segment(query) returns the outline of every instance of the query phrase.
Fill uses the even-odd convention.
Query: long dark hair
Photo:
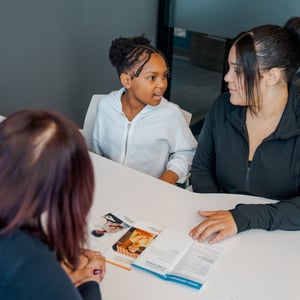
[[[276,25],[265,25],[254,28],[238,36],[233,45],[235,45],[238,70],[238,73],[243,74],[243,85],[245,89],[246,97],[246,102],[249,106],[250,112],[255,113],[261,108],[261,101],[259,95],[259,83],[261,75],[261,71],[268,70],[274,67],[280,68],[283,72],[285,81],[290,82],[300,65],[300,17],[294,17],[289,19],[283,27]]]
[[[18,229],[25,230],[40,237],[56,254],[58,259],[67,261],[76,267],[81,249],[85,241],[86,217],[91,206],[93,197],[94,185],[93,169],[86,145],[83,138],[75,124],[57,113],[44,110],[22,110],[11,115],[0,124],[0,236]]]

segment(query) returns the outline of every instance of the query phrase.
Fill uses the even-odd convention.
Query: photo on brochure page
[[[105,252],[106,261],[112,264],[131,271],[131,265],[136,258],[151,244],[154,239],[158,236],[162,229],[161,227],[154,226],[145,222],[141,221],[137,221],[119,238],[111,245],[106,253]]]
[[[115,251],[119,253],[133,258],[137,258],[152,241],[156,236],[156,234],[154,233],[148,232],[139,228],[131,227],[112,247]]]
[[[107,235],[110,235],[126,228],[129,228],[130,226],[129,224],[123,221],[123,220],[111,213],[108,213],[100,217],[100,220],[95,223],[92,228],[91,232],[92,236],[96,237],[97,238],[101,238]]]

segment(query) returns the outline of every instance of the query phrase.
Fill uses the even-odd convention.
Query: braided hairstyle
[[[157,53],[161,55],[167,64],[165,56],[162,52],[151,45],[151,41],[142,35],[143,36],[139,36],[130,38],[120,37],[112,41],[112,43],[109,52],[109,58],[111,63],[113,67],[115,67],[119,76],[122,73],[130,71],[137,65],[141,63],[136,72],[132,74],[132,78],[139,76],[145,65],[150,59],[152,54]]]

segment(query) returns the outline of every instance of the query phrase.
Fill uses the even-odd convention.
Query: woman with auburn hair
[[[0,263],[1,267],[0,278],[0,295],[5,299],[101,299],[98,281],[102,280],[105,270],[104,259],[101,254],[90,250],[83,250],[85,239],[86,218],[92,203],[94,187],[94,178],[92,165],[84,140],[76,126],[58,113],[42,110],[23,110],[13,114],[0,123]]]

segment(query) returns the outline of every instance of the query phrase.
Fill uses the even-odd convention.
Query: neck
[[[288,89],[287,84],[285,87],[281,87],[270,89],[262,98],[262,107],[258,113],[256,114],[256,118],[259,118],[264,120],[268,120],[278,116],[279,115],[281,116],[284,110],[288,100]]]
[[[130,96],[128,91],[127,91],[121,96],[122,108],[122,109],[129,121],[133,120],[133,119],[146,105],[143,103],[136,100],[135,97],[131,96]]]

